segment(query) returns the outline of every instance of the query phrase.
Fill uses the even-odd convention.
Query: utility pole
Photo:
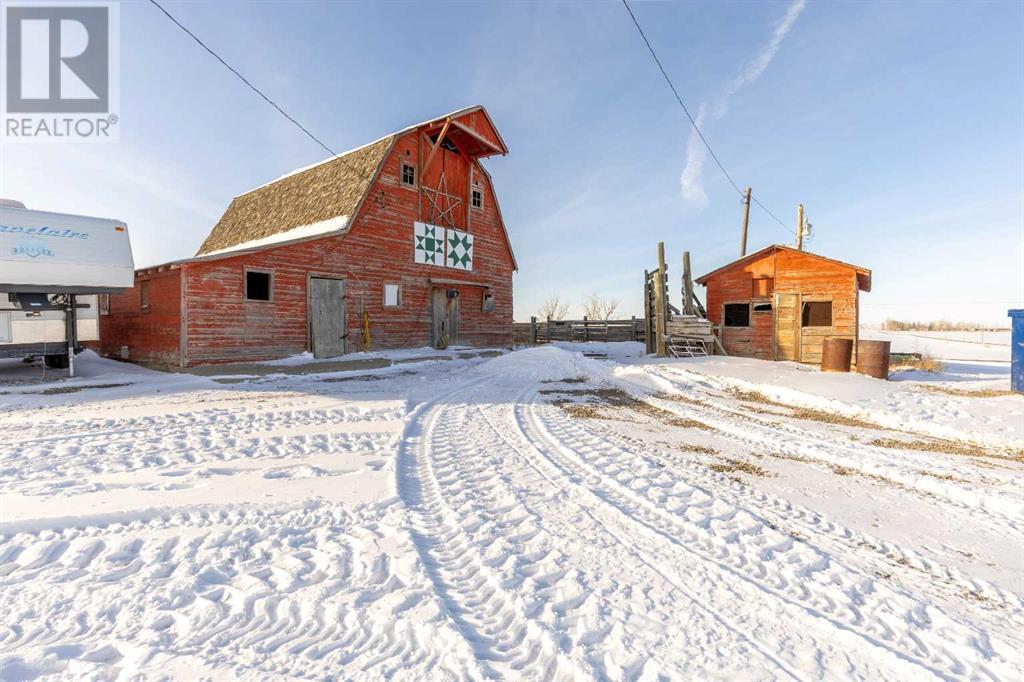
[[[797,214],[797,236],[796,249],[802,251],[803,249],[804,219],[804,208],[802,204],[799,204]]]
[[[744,206],[745,204],[742,228],[741,249],[741,258],[745,256],[746,252],[749,218],[751,195],[751,188],[747,186],[745,193]]]

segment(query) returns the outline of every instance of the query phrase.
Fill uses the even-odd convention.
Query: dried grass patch
[[[669,411],[651,404],[618,388],[595,388],[593,389],[544,389],[539,393],[586,397],[593,399],[586,402],[577,402],[566,399],[559,399],[554,402],[571,416],[578,418],[599,419],[618,419],[622,416],[599,409],[603,407],[618,408],[651,418],[660,423],[675,427],[708,430],[715,430],[709,425],[697,420],[681,417]]]
[[[919,355],[913,354],[901,354],[891,358],[893,367],[892,370],[915,370],[938,374],[943,373],[946,368],[946,364],[940,360],[926,354]]]
[[[979,398],[988,398],[1003,397],[1015,395],[1021,395],[1009,390],[993,389],[969,390],[943,386],[924,385],[921,387],[928,391],[938,393],[960,397]]]
[[[775,475],[763,468],[755,464],[741,460],[730,458],[722,458],[721,462],[712,463],[708,465],[713,471],[720,473],[729,473],[740,472],[762,477],[770,477]]]
[[[798,419],[845,426],[879,430],[892,430],[878,424],[855,418],[812,408],[794,406],[770,399],[761,392],[730,388],[728,392],[741,401],[766,405],[787,410],[789,413],[779,413],[766,410],[752,410],[759,413],[777,416],[786,416]]]
[[[888,438],[871,440],[869,444],[878,447],[915,451],[932,452],[970,457],[981,456],[992,458],[1024,461],[1024,449],[1016,450],[1007,449],[1000,452],[984,451],[983,446],[963,441],[956,441],[936,438],[925,440],[906,441]]]

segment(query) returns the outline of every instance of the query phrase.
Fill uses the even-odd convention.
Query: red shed
[[[815,363],[821,362],[822,342],[828,337],[852,338],[856,349],[859,321],[859,291],[871,291],[871,273],[868,269],[780,245],[771,245],[694,280],[706,288],[707,314],[729,355]]]
[[[475,106],[402,130],[360,148],[288,174],[235,198],[193,258],[136,271],[134,288],[101,304],[100,340],[103,353],[151,365],[172,366],[278,358],[308,350],[322,358],[365,349],[460,345],[504,347],[512,345],[512,277],[516,264],[490,175],[479,161],[508,150],[484,108]]]

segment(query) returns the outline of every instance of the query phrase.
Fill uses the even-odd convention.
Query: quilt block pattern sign
[[[467,271],[473,270],[473,235],[463,231],[420,222],[414,222],[414,263],[433,265]]]
[[[417,222],[414,225],[414,263],[437,265],[441,266],[445,265],[445,231],[443,227]]]
[[[446,241],[447,251],[447,257],[446,262],[448,266],[456,269],[469,271],[472,270],[473,262],[473,236],[468,233],[448,228]]]

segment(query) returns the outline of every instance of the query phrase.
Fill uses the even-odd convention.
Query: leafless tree
[[[545,319],[559,320],[564,319],[568,312],[568,304],[561,301],[559,296],[555,295],[551,295],[545,299],[538,309],[538,318]]]
[[[584,315],[589,319],[594,320],[608,320],[613,316],[619,305],[619,301],[615,299],[606,299],[593,292],[582,305]]]

